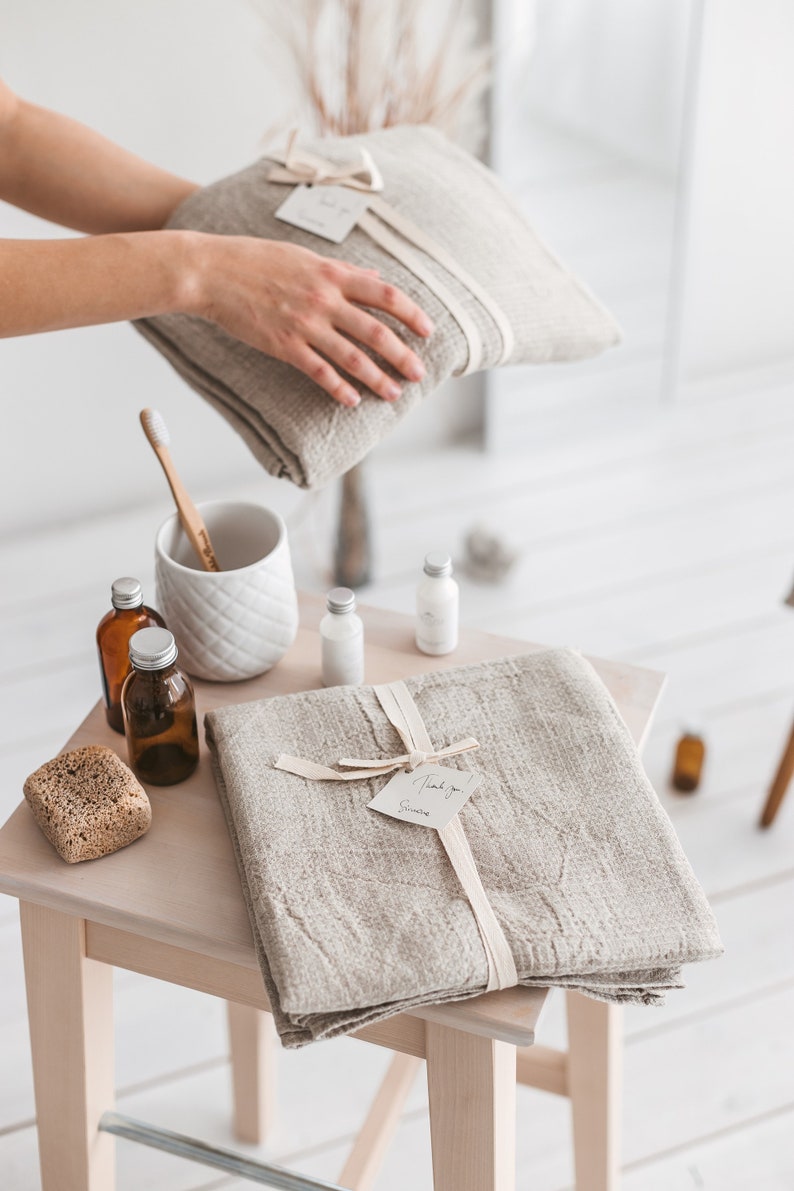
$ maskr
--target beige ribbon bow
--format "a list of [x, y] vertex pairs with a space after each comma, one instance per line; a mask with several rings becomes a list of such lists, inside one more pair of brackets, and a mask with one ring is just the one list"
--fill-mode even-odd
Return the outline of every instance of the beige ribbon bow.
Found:
[[[350, 768], [344, 773], [306, 759], [281, 754], [276, 761], [275, 768], [312, 780], [348, 781], [383, 775], [399, 768], [413, 769], [426, 761], [437, 761], [480, 746], [472, 736], [440, 749], [434, 749], [418, 708], [404, 683], [397, 681], [390, 684], [377, 685], [372, 688], [382, 708], [408, 750], [405, 754], [386, 760], [341, 759], [339, 764]], [[510, 947], [486, 894], [459, 816], [455, 816], [445, 827], [437, 830], [448, 857], [470, 903], [482, 940], [488, 966], [487, 991], [515, 986], [519, 981]]]
[[477, 371], [483, 360], [483, 343], [477, 324], [457, 296], [409, 245], [434, 260], [478, 301], [495, 323], [502, 340], [502, 350], [497, 364], [506, 363], [513, 352], [514, 336], [509, 320], [487, 291], [457, 262], [454, 256], [378, 195], [384, 188], [384, 181], [372, 156], [364, 146], [357, 146], [357, 156], [341, 165], [297, 147], [297, 129], [289, 134], [286, 152], [282, 155], [270, 154], [274, 162], [268, 177], [271, 182], [298, 185], [339, 185], [370, 193], [368, 208], [358, 217], [358, 225], [371, 239], [413, 273], [444, 305], [463, 333], [468, 349], [468, 362], [457, 375], [465, 375]]
[[298, 130], [291, 130], [282, 164], [271, 169], [269, 180], [273, 182], [312, 185], [343, 185], [357, 190], [373, 192], [384, 190], [383, 179], [371, 155], [365, 147], [358, 145], [358, 157], [344, 164], [335, 164], [322, 157], [297, 147]]

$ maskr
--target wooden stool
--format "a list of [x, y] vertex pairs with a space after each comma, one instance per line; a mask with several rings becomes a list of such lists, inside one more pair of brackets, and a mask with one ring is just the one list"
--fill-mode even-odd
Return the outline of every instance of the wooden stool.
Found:
[[759, 823], [761, 827], [766, 828], [772, 825], [777, 814], [794, 773], [794, 725], [793, 725], [776, 773], [768, 794]]
[[[228, 1001], [237, 1136], [249, 1142], [262, 1141], [273, 1105], [274, 1033], [229, 839], [206, 753], [195, 775], [177, 789], [151, 791], [154, 816], [150, 833], [135, 844], [97, 862], [68, 867], [54, 853], [23, 803], [0, 832], [0, 890], [20, 898], [43, 1191], [113, 1191], [115, 1134], [137, 1139], [265, 1183], [307, 1191], [331, 1186], [140, 1124], [112, 1112], [114, 1098], [112, 968], [116, 966], [207, 992]], [[532, 1045], [547, 990], [515, 988], [398, 1015], [357, 1031], [355, 1037], [393, 1050], [396, 1055], [345, 1166], [341, 1182], [357, 1191], [370, 1186], [421, 1058], [427, 1063], [435, 1191], [510, 1191], [515, 1185], [515, 1080], [572, 1098], [578, 1191], [615, 1191], [618, 1177], [619, 1013], [615, 1007], [568, 993], [569, 1052], [561, 1053]], [[410, 619], [366, 608], [369, 681], [389, 681], [421, 671], [533, 650], [526, 643], [468, 631], [453, 657], [431, 659], [414, 651]], [[303, 628], [285, 660], [269, 674], [245, 684], [196, 684], [200, 713], [222, 704], [311, 688], [318, 683], [319, 640], [315, 628]], [[638, 743], [642, 741], [663, 682], [659, 674], [628, 666], [595, 661]], [[122, 746], [97, 706], [69, 742], [68, 748], [93, 742]], [[320, 600], [302, 599], [302, 623], [316, 627], [323, 611]]]

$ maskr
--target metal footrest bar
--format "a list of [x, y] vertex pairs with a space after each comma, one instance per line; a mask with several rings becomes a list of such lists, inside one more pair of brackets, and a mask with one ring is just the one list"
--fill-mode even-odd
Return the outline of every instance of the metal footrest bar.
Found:
[[345, 1191], [338, 1185], [296, 1173], [275, 1165], [258, 1161], [171, 1131], [159, 1128], [115, 1112], [105, 1112], [99, 1123], [99, 1130], [191, 1160], [282, 1191]]

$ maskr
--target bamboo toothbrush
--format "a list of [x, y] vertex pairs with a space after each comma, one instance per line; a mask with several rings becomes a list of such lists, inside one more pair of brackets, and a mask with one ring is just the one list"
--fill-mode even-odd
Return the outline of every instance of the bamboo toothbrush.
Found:
[[145, 434], [160, 462], [174, 498], [181, 524], [203, 567], [207, 571], [217, 572], [221, 570], [216, 557], [205, 525], [198, 510], [188, 494], [177, 473], [169, 452], [170, 437], [162, 415], [156, 410], [146, 408], [140, 412], [140, 420]]

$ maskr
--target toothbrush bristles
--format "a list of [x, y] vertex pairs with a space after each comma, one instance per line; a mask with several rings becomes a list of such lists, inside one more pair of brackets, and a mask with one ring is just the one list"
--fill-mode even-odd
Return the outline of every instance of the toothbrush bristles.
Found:
[[140, 418], [145, 431], [153, 445], [167, 447], [170, 443], [170, 437], [163, 417], [158, 410], [148, 408], [141, 411]]

